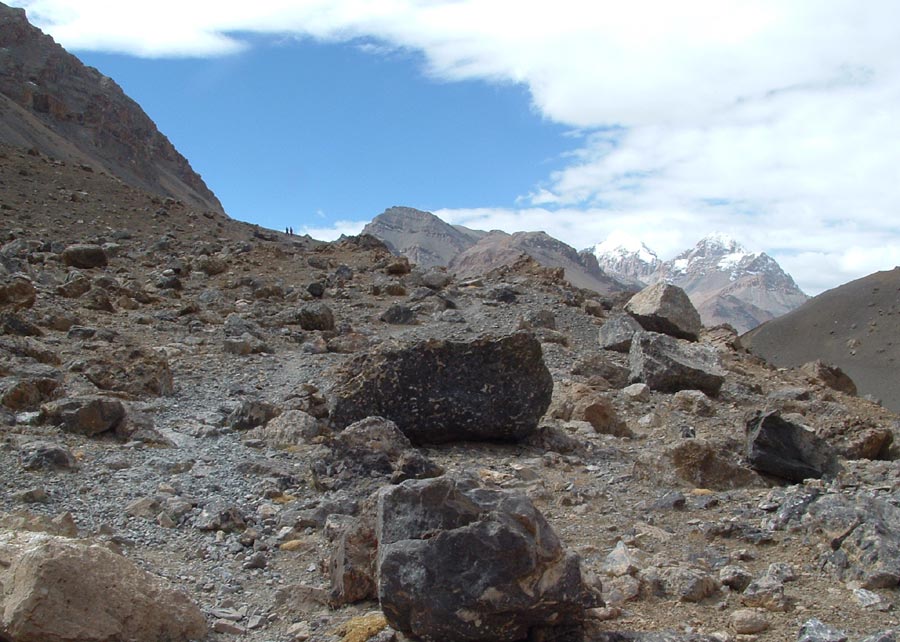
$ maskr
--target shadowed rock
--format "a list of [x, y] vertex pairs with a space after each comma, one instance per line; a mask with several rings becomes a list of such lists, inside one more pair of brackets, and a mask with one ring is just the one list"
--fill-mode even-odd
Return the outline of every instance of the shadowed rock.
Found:
[[752, 468], [758, 471], [790, 482], [799, 483], [808, 478], [832, 477], [840, 470], [835, 451], [823, 440], [810, 431], [799, 425], [784, 420], [777, 411], [754, 417], [747, 425], [746, 456]]

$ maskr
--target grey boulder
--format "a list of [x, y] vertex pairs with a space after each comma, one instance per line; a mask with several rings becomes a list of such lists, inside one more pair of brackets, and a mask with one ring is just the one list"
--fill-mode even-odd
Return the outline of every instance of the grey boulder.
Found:
[[627, 353], [630, 349], [634, 335], [643, 330], [642, 326], [631, 316], [622, 314], [610, 317], [600, 328], [598, 337], [599, 345], [601, 349]]
[[719, 391], [724, 381], [724, 374], [716, 350], [710, 346], [694, 344], [665, 335], [653, 332], [642, 332], [634, 336], [629, 354], [630, 380], [634, 383], [643, 382], [653, 390], [664, 392], [675, 392], [688, 389], [699, 390], [714, 397]]
[[681, 288], [661, 281], [642, 290], [632, 297], [625, 306], [625, 310], [646, 330], [693, 341], [697, 341], [702, 326], [700, 316], [687, 295]]

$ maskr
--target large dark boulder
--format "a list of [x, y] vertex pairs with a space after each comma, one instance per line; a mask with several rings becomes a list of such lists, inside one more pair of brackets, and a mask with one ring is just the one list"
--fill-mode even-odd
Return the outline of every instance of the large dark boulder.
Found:
[[826, 442], [804, 427], [786, 420], [777, 411], [755, 416], [746, 425], [746, 455], [750, 466], [759, 472], [793, 483], [799, 483], [808, 478], [820, 479], [824, 476], [833, 477], [840, 469], [835, 450]]
[[519, 441], [531, 435], [550, 403], [553, 387], [551, 375], [543, 360], [540, 344], [531, 334], [517, 333], [500, 338], [484, 337], [466, 342], [458, 342], [434, 339], [412, 344], [389, 344], [349, 361], [332, 392], [331, 422], [336, 428], [341, 429], [358, 420], [375, 415], [392, 420], [413, 443], [435, 443], [466, 440]]
[[663, 282], [649, 286], [632, 297], [626, 305], [625, 310], [636, 319], [641, 326], [648, 331], [657, 332], [684, 339], [696, 341], [702, 328], [700, 315], [682, 288]]
[[647, 384], [651, 389], [663, 392], [676, 392], [680, 390], [691, 389], [700, 390], [711, 396], [715, 396], [719, 391], [724, 381], [724, 373], [721, 368], [717, 352], [710, 346], [694, 344], [665, 335], [652, 332], [642, 332], [634, 336], [629, 354], [630, 380], [635, 383], [640, 382]]
[[391, 626], [424, 641], [520, 641], [540, 631], [580, 625], [586, 607], [597, 602], [582, 581], [579, 556], [563, 548], [553, 530], [525, 495], [480, 487], [473, 479], [444, 477], [427, 480], [413, 480], [382, 490], [379, 496], [376, 522], [378, 594], [383, 612]]

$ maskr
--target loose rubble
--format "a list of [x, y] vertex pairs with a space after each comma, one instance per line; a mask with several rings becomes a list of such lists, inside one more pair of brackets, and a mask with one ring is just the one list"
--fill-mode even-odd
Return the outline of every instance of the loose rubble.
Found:
[[[617, 301], [566, 284], [562, 274], [526, 259], [470, 280], [410, 265], [367, 236], [327, 244], [260, 229], [140, 192], [96, 172], [11, 148], [0, 148], [4, 229], [0, 251], [0, 477], [3, 483], [0, 511], [0, 636], [12, 640], [193, 639], [252, 642], [441, 639], [721, 640], [818, 640], [834, 634], [855, 642], [895, 639], [900, 578], [898, 417], [853, 393], [845, 379], [824, 365], [778, 370], [743, 352], [728, 328], [702, 330], [692, 341], [643, 326]], [[46, 600], [52, 614], [28, 620], [13, 603], [28, 592], [6, 577], [25, 578], [26, 549], [62, 550], [92, 569], [114, 568], [118, 590], [103, 592], [102, 614], [85, 620]], [[65, 573], [66, 595], [90, 596], [93, 576], [81, 566]], [[603, 344], [607, 323], [626, 327], [620, 339]], [[423, 506], [440, 507], [420, 523], [410, 517]]]

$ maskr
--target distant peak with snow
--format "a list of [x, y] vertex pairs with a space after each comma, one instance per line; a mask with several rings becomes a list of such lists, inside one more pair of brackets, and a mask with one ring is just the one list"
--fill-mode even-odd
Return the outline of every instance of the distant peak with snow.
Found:
[[774, 259], [762, 252], [752, 252], [727, 233], [715, 232], [702, 237], [693, 247], [664, 263], [643, 242], [628, 234], [616, 233], [586, 251], [595, 255], [601, 268], [613, 277], [636, 286], [665, 280], [685, 289], [699, 311], [705, 323], [709, 325], [726, 322], [743, 332], [768, 319], [791, 310], [804, 302], [807, 298]]
[[607, 239], [584, 251], [595, 256], [601, 268], [606, 273], [631, 285], [643, 286], [651, 275], [657, 270], [662, 263], [655, 252], [649, 248], [640, 240], [626, 233], [616, 231], [611, 234]]

